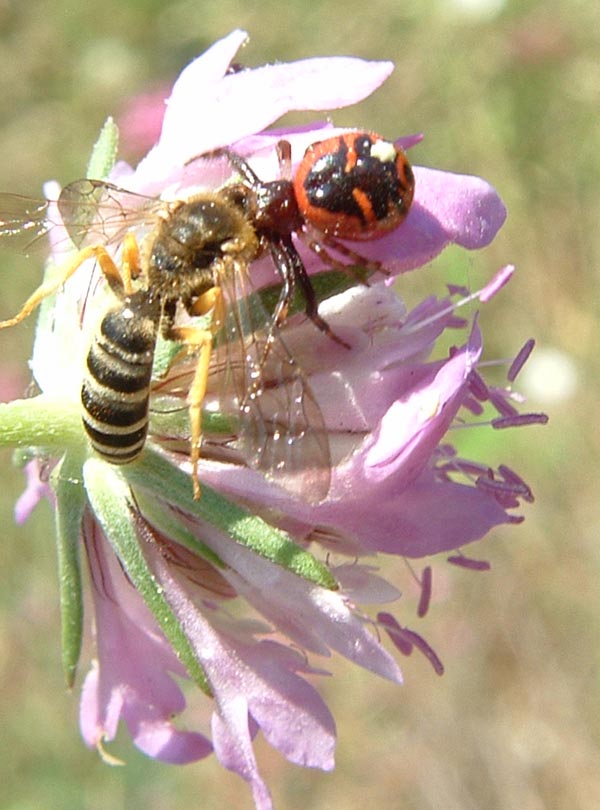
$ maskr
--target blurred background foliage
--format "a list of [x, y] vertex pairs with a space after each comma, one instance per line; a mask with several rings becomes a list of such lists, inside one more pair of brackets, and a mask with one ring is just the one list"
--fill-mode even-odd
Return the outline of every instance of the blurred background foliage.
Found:
[[[441, 680], [419, 656], [402, 661], [407, 684], [399, 689], [337, 660], [331, 665], [337, 676], [321, 686], [340, 726], [337, 769], [330, 775], [293, 768], [259, 740], [259, 754], [279, 810], [391, 808], [406, 810], [594, 810], [600, 806], [600, 735], [598, 555], [600, 527], [598, 397], [598, 277], [600, 201], [600, 6], [592, 0], [426, 0], [416, 4], [397, 0], [291, 1], [113, 0], [0, 0], [0, 188], [35, 196], [49, 177], [64, 182], [82, 176], [93, 141], [106, 115], [122, 116], [132, 96], [167, 87], [187, 61], [234, 27], [247, 28], [252, 39], [240, 58], [248, 65], [320, 55], [345, 54], [394, 60], [397, 70], [379, 92], [358, 107], [334, 113], [337, 124], [367, 126], [391, 137], [423, 131], [427, 138], [411, 152], [413, 162], [484, 176], [498, 188], [509, 209], [509, 220], [492, 246], [476, 256], [449, 250], [429, 269], [400, 280], [409, 303], [430, 292], [442, 293], [448, 278], [476, 289], [497, 267], [511, 260], [519, 267], [513, 282], [481, 313], [488, 358], [510, 356], [531, 335], [539, 346], [522, 381], [531, 409], [550, 412], [550, 425], [506, 432], [469, 431], [469, 452], [491, 463], [507, 462], [528, 480], [538, 497], [523, 526], [501, 530], [469, 553], [491, 560], [492, 571], [480, 575], [434, 562], [435, 602], [424, 621], [414, 619], [414, 593], [395, 609], [431, 642], [447, 667]], [[155, 810], [251, 808], [249, 792], [238, 778], [222, 770], [214, 760], [179, 769], [156, 764], [136, 752], [123, 734], [112, 750], [128, 761], [125, 768], [111, 768], [83, 746], [77, 730], [78, 694], [65, 693], [61, 671], [51, 509], [43, 504], [24, 528], [12, 525], [12, 508], [24, 482], [5, 455], [2, 473], [0, 568], [0, 807], [12, 810]], [[2, 335], [0, 382], [5, 398], [19, 394], [27, 384], [26, 362], [33, 334], [33, 320]], [[39, 263], [1, 254], [2, 317], [8, 316], [39, 281]]]

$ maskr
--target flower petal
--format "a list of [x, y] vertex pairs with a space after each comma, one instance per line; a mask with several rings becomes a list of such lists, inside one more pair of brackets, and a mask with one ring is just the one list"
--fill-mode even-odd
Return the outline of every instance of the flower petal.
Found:
[[381, 261], [391, 273], [398, 274], [424, 266], [451, 244], [456, 244], [470, 250], [483, 248], [491, 242], [506, 219], [506, 210], [496, 191], [485, 181], [478, 177], [451, 173], [417, 166], [415, 170], [415, 196], [410, 212], [401, 226], [382, 238], [361, 244], [360, 251], [368, 258]]
[[[243, 596], [281, 631], [301, 647], [322, 655], [329, 655], [332, 648], [353, 662], [397, 683], [402, 683], [402, 676], [397, 664], [347, 604], [341, 592], [329, 590], [297, 575], [257, 554], [207, 526], [195, 525], [195, 532], [203, 536], [205, 542], [229, 567], [221, 572], [239, 594]], [[194, 522], [190, 519], [189, 526], [194, 532]]]
[[53, 504], [55, 501], [54, 494], [47, 480], [47, 476], [42, 479], [41, 474], [43, 466], [39, 459], [33, 459], [25, 465], [26, 486], [23, 492], [17, 500], [14, 508], [15, 522], [20, 525], [26, 522], [29, 518], [34, 509], [43, 497], [47, 497]]
[[199, 155], [258, 133], [288, 112], [296, 110], [328, 110], [356, 103], [372, 93], [392, 72], [394, 64], [387, 62], [372, 62], [350, 57], [317, 58], [277, 64], [227, 74], [228, 68], [237, 50], [246, 39], [244, 31], [234, 31], [188, 65], [176, 82], [169, 100], [159, 143], [138, 167], [138, 179], [167, 173]]
[[383, 509], [379, 505], [375, 515], [367, 517], [361, 535], [364, 546], [372, 550], [418, 558], [456, 548], [482, 538], [494, 527], [510, 521], [507, 513], [494, 498], [484, 494], [475, 487], [449, 482], [437, 482], [430, 473], [426, 472], [395, 499], [394, 503]]
[[307, 669], [304, 659], [297, 653], [275, 642], [257, 642], [237, 624], [237, 628], [214, 611], [200, 611], [183, 584], [163, 556], [155, 548], [147, 547], [146, 552], [167, 599], [184, 627], [211, 684], [217, 705], [218, 717], [213, 718], [213, 729], [215, 752], [222, 763], [242, 776], [252, 787], [258, 807], [269, 807], [269, 794], [258, 771], [251, 744], [257, 723], [269, 742], [292, 761], [312, 767], [331, 769], [335, 734], [333, 719], [316, 690], [295, 673]]
[[417, 166], [416, 174], [419, 191], [418, 204], [422, 211], [433, 213], [452, 242], [471, 250], [485, 247], [491, 242], [506, 219], [506, 210], [494, 188], [484, 180], [475, 176], [456, 174]]
[[222, 765], [240, 776], [250, 785], [256, 810], [274, 810], [270, 791], [259, 773], [252, 744], [252, 736], [249, 732], [248, 703], [241, 695], [228, 701], [221, 713], [214, 712], [212, 717], [211, 726], [215, 754]]
[[127, 579], [97, 525], [88, 517], [85, 522], [85, 537], [94, 585], [93, 593], [96, 616], [98, 665], [92, 668], [85, 680], [80, 707], [80, 725], [83, 738], [90, 747], [99, 747], [102, 741], [114, 739], [120, 718], [124, 720], [135, 744], [148, 755], [169, 763], [184, 764], [207, 756], [213, 751], [210, 742], [201, 734], [179, 730], [172, 724], [172, 717], [182, 711], [185, 706], [184, 696], [170, 674], [184, 676], [185, 672], [155, 624], [154, 620], [138, 594]]

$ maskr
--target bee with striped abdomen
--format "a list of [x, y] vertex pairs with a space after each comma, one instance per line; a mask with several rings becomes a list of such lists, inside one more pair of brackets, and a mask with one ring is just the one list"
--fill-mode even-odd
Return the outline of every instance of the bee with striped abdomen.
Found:
[[[22, 321], [48, 296], [57, 291], [86, 261], [94, 259], [118, 302], [105, 312], [91, 342], [82, 387], [83, 423], [94, 450], [112, 464], [130, 463], [141, 453], [147, 436], [153, 360], [158, 336], [176, 342], [197, 355], [187, 389], [187, 404], [190, 422], [192, 475], [195, 498], [199, 496], [198, 467], [202, 437], [202, 405], [207, 389], [213, 340], [217, 331], [228, 355], [228, 377], [237, 388], [229, 397], [238, 405], [239, 441], [246, 463], [296, 492], [299, 484], [286, 485], [285, 469], [293, 471], [289, 479], [302, 477], [306, 468], [312, 472], [311, 499], [323, 499], [329, 486], [330, 459], [320, 411], [301, 370], [279, 337], [275, 341], [271, 316], [254, 300], [252, 324], [241, 310], [249, 266], [260, 250], [254, 226], [242, 207], [221, 191], [203, 192], [182, 200], [168, 201], [136, 194], [102, 181], [80, 180], [64, 188], [57, 203], [62, 223], [48, 222], [49, 203], [31, 201], [11, 195], [0, 195], [0, 239], [30, 243], [55, 225], [63, 223], [79, 252], [33, 293], [15, 317], [0, 323], [2, 329]], [[269, 362], [269, 384], [263, 382], [265, 349], [267, 341], [276, 359]], [[188, 318], [212, 313], [211, 325], [200, 327]], [[112, 245], [122, 245], [118, 265], [107, 249]], [[292, 398], [288, 394], [292, 388], [299, 393]], [[138, 244], [137, 231], [145, 233]]]
[[81, 398], [84, 410], [83, 422], [93, 448], [105, 459], [116, 464], [125, 464], [137, 458], [143, 448], [148, 430], [150, 386], [160, 312], [157, 301], [149, 298], [146, 289], [125, 296], [123, 303], [110, 309], [103, 317], [93, 337], [86, 361], [87, 370], [82, 383]]

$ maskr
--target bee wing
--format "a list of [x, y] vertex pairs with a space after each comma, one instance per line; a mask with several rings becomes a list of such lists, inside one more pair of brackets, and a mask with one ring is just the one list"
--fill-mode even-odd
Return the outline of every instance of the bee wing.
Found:
[[53, 225], [48, 218], [48, 210], [49, 204], [48, 200], [34, 199], [19, 195], [6, 193], [0, 193], [0, 243], [19, 252], [27, 255], [35, 250], [38, 245], [47, 247], [47, 244], [43, 238]]
[[223, 343], [215, 350], [218, 358], [224, 350], [225, 360], [220, 368], [222, 395], [220, 399], [225, 408], [236, 409], [239, 429], [236, 447], [242, 454], [247, 464], [292, 493], [314, 502], [322, 501], [330, 490], [331, 460], [328, 436], [320, 408], [302, 368], [290, 352], [280, 331], [273, 327], [273, 320], [256, 292], [248, 293], [245, 267], [224, 273], [220, 283], [228, 306], [223, 332]]
[[79, 248], [94, 244], [119, 243], [130, 228], [145, 222], [151, 223], [163, 204], [160, 200], [143, 196], [102, 181], [83, 179], [69, 184], [62, 189], [57, 204], [60, 217], [53, 214], [54, 206], [49, 200], [32, 198], [14, 194], [0, 193], [0, 243], [27, 256], [39, 250], [48, 250], [48, 243], [44, 238], [53, 228], [64, 227], [75, 246]]
[[90, 179], [81, 179], [66, 185], [61, 191], [58, 202], [58, 208], [64, 225], [73, 243], [79, 248], [89, 245], [120, 243], [131, 228], [145, 223], [152, 224], [157, 212], [165, 205], [159, 199], [145, 196], [118, 187], [108, 182]]

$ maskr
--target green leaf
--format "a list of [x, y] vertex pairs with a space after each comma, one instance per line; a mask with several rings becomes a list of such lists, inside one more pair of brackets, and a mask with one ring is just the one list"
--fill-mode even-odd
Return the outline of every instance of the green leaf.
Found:
[[232, 540], [270, 561], [307, 580], [327, 589], [336, 590], [338, 585], [328, 568], [311, 554], [298, 546], [285, 532], [276, 528], [202, 484], [200, 500], [193, 500], [191, 476], [146, 447], [145, 451], [138, 461], [123, 468], [123, 474], [131, 484], [142, 488], [162, 501], [167, 502], [204, 521], [230, 536]]
[[62, 660], [65, 677], [68, 688], [73, 686], [81, 651], [83, 634], [83, 608], [80, 554], [83, 514], [86, 502], [86, 495], [83, 487], [81, 458], [74, 454], [67, 454], [53, 472], [53, 486], [56, 497], [55, 523], [56, 527], [61, 623]]
[[118, 128], [112, 117], [108, 117], [101, 130], [98, 138], [92, 150], [87, 169], [87, 177], [91, 179], [103, 180], [107, 178], [115, 164], [118, 152], [119, 134]]
[[84, 479], [89, 500], [97, 519], [134, 586], [145, 602], [190, 676], [207, 695], [211, 695], [209, 683], [181, 624], [169, 605], [162, 588], [156, 580], [144, 557], [135, 524], [134, 515], [137, 510], [131, 491], [120, 470], [93, 456], [86, 461], [83, 468]]

